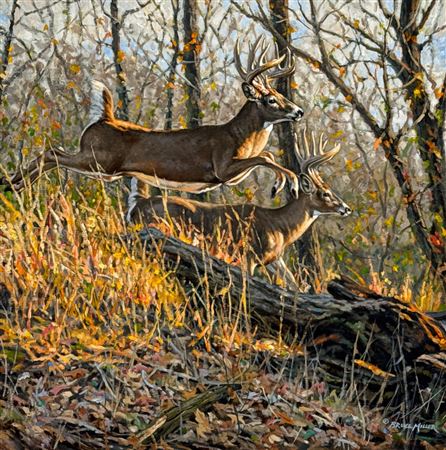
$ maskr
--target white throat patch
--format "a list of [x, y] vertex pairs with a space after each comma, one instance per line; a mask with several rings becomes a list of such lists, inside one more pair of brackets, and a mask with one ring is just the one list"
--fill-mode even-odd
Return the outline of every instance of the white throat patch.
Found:
[[263, 128], [269, 132], [271, 132], [273, 128], [274, 123], [266, 121], [263, 126]]

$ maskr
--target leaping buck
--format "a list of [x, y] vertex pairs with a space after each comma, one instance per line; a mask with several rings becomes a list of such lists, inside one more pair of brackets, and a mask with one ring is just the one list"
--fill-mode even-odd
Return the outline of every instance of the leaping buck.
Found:
[[248, 101], [234, 118], [225, 124], [169, 131], [153, 130], [114, 118], [113, 101], [110, 91], [100, 82], [94, 82], [91, 103], [90, 122], [81, 135], [79, 152], [70, 154], [60, 149], [49, 150], [30, 163], [29, 167], [16, 174], [10, 182], [17, 191], [25, 186], [24, 176], [28, 175], [31, 183], [42, 173], [60, 167], [109, 181], [125, 176], [135, 177], [143, 182], [165, 188], [197, 193], [213, 189], [224, 183], [229, 184], [240, 183], [255, 167], [264, 166], [276, 172], [276, 181], [271, 195], [277, 194], [283, 188], [287, 177], [291, 184], [291, 192], [297, 196], [298, 180], [294, 173], [276, 163], [270, 153], [263, 151], [274, 124], [285, 121], [296, 121], [304, 115], [302, 109], [275, 90], [270, 83], [275, 78], [290, 76], [295, 70], [294, 61], [288, 52], [288, 65], [284, 62], [287, 55], [278, 56], [276, 48], [275, 59], [266, 60], [269, 45], [265, 45], [264, 39], [259, 38], [254, 45], [250, 45], [246, 71], [241, 66], [239, 42], [235, 46], [234, 55], [236, 66], [243, 80], [242, 89]]
[[[313, 133], [310, 138], [302, 131], [299, 141], [296, 137], [296, 154], [299, 164], [299, 195], [297, 199], [292, 199], [283, 207], [272, 209], [249, 204], [235, 205], [219, 205], [180, 198], [159, 196], [151, 198], [133, 197], [133, 206], [130, 216], [131, 222], [147, 224], [165, 220], [183, 224], [191, 224], [212, 240], [218, 233], [217, 226], [221, 226], [225, 230], [231, 230], [233, 243], [239, 242], [247, 233], [251, 251], [248, 257], [248, 267], [251, 275], [258, 264], [266, 265], [275, 262], [285, 271], [288, 278], [294, 279], [282, 259], [283, 251], [300, 237], [320, 215], [337, 214], [344, 217], [351, 213], [351, 209], [324, 182], [317, 171], [319, 167], [333, 158], [340, 150], [339, 144], [329, 151], [325, 152], [327, 141], [321, 136], [317, 143]], [[248, 232], [244, 231], [242, 224], [248, 227]]]

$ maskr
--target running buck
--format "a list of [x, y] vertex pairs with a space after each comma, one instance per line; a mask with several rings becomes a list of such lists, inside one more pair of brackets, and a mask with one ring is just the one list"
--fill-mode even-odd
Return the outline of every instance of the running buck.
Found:
[[250, 45], [246, 70], [242, 68], [240, 60], [240, 48], [238, 40], [234, 52], [235, 64], [243, 80], [242, 87], [247, 101], [238, 114], [226, 124], [170, 131], [152, 130], [115, 118], [113, 111], [113, 100], [110, 91], [100, 82], [93, 82], [90, 116], [90, 122], [81, 135], [79, 152], [70, 154], [60, 149], [49, 150], [30, 163], [29, 167], [16, 174], [10, 182], [13, 188], [20, 191], [25, 185], [25, 176], [29, 176], [31, 184], [42, 173], [58, 167], [67, 168], [79, 173], [109, 181], [126, 176], [135, 177], [145, 183], [165, 188], [197, 193], [213, 189], [224, 183], [233, 184], [241, 182], [256, 167], [263, 166], [271, 169], [277, 174], [272, 193], [272, 197], [282, 190], [287, 178], [291, 185], [291, 194], [298, 196], [298, 180], [294, 173], [276, 163], [272, 155], [263, 151], [274, 124], [286, 121], [297, 122], [303, 115], [302, 109], [276, 91], [269, 82], [276, 78], [290, 76], [294, 71], [294, 61], [288, 52], [288, 64], [284, 63], [287, 55], [278, 56], [276, 48], [275, 58], [267, 60], [268, 47], [263, 38], [259, 38], [254, 45]]
[[352, 211], [330, 188], [322, 179], [317, 171], [319, 167], [333, 158], [340, 150], [339, 144], [329, 151], [325, 152], [327, 141], [321, 136], [317, 143], [313, 133], [309, 138], [303, 131], [298, 141], [296, 137], [296, 154], [299, 164], [299, 197], [291, 200], [285, 206], [275, 209], [262, 207], [251, 204], [233, 205], [219, 205], [195, 201], [177, 197], [163, 197], [143, 198], [136, 195], [131, 198], [132, 208], [129, 215], [130, 222], [148, 224], [163, 220], [192, 225], [212, 240], [217, 234], [217, 225], [231, 232], [234, 244], [247, 235], [252, 252], [248, 257], [249, 270], [251, 275], [258, 264], [267, 265], [276, 261], [282, 269], [287, 271], [288, 278], [292, 277], [282, 259], [283, 252], [290, 245], [300, 238], [303, 234], [319, 216], [333, 214], [347, 217]]

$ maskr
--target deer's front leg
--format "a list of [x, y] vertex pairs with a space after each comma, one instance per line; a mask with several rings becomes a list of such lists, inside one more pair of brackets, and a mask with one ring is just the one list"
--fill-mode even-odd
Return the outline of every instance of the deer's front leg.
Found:
[[253, 158], [243, 159], [233, 159], [231, 163], [219, 170], [217, 168], [216, 172], [219, 178], [223, 182], [229, 182], [235, 178], [239, 178], [240, 182], [243, 178], [239, 176], [246, 173], [246, 176], [251, 170], [261, 166], [269, 168], [274, 171], [278, 180], [274, 185], [276, 189], [272, 188], [275, 196], [283, 189], [285, 176], [288, 179], [291, 185], [291, 193], [296, 199], [298, 195], [298, 177], [291, 171], [278, 164], [266, 156], [258, 156]]

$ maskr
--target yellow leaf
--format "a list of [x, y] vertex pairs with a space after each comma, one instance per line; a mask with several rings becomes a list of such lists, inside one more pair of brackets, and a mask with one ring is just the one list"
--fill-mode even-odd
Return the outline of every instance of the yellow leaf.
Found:
[[334, 139], [341, 137], [344, 133], [342, 130], [338, 130], [338, 131], [332, 134], [331, 137]]
[[117, 54], [117, 62], [120, 63], [124, 60], [126, 55], [125, 56], [125, 52], [121, 50], [119, 50]]
[[181, 115], [180, 114], [179, 121], [179, 122], [181, 126], [181, 128], [187, 128], [187, 124], [183, 116]]
[[384, 222], [384, 224], [387, 226], [385, 227], [389, 227], [393, 224], [394, 220], [394, 217], [392, 216], [388, 217]]
[[212, 90], [216, 90], [217, 88], [217, 86], [214, 80], [210, 85], [210, 87]]
[[49, 29], [48, 24], [45, 24], [43, 28], [43, 31], [47, 31]]
[[413, 92], [415, 98], [419, 97], [421, 94], [421, 89], [419, 88], [415, 88]]
[[79, 73], [81, 69], [79, 65], [75, 64], [71, 64], [69, 68], [71, 69], [69, 70], [75, 74], [78, 74]]
[[359, 28], [360, 22], [358, 19], [355, 19], [353, 23], [354, 28], [357, 29]]
[[291, 81], [290, 86], [292, 89], [297, 89], [298, 87], [298, 83], [297, 83], [293, 81]]
[[352, 95], [348, 94], [350, 95], [345, 96], [346, 101], [351, 102], [353, 98]]

